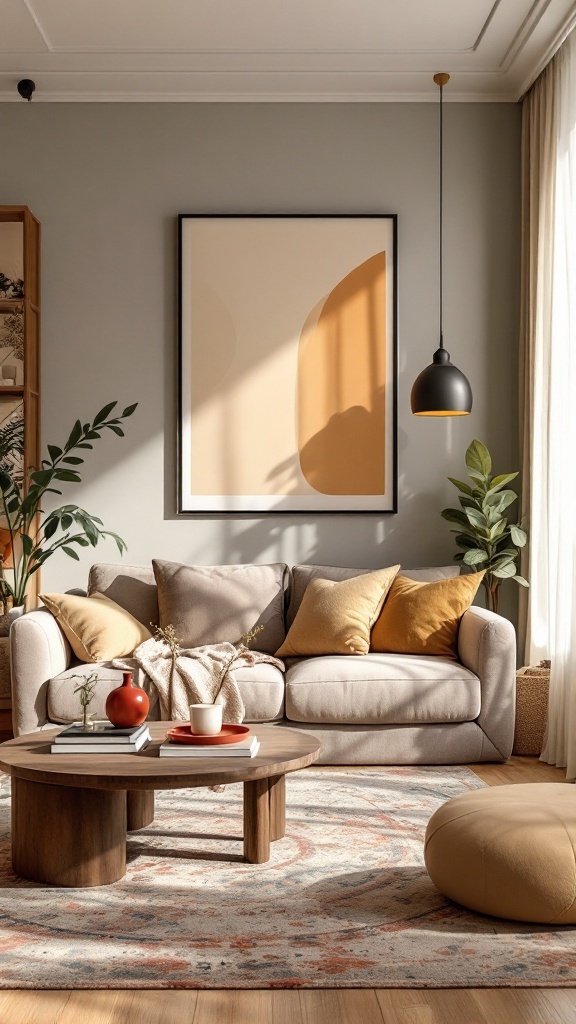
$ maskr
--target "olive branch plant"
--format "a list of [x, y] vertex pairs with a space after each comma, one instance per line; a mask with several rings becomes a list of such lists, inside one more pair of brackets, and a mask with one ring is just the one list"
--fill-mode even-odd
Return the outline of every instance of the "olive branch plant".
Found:
[[46, 494], [63, 494], [54, 483], [81, 483], [80, 467], [85, 459], [78, 453], [93, 449], [93, 442], [101, 438], [103, 431], [107, 430], [121, 437], [125, 436], [121, 423], [133, 414], [138, 403], [127, 406], [120, 415], [113, 413], [118, 403], [114, 401], [103, 407], [90, 422], [76, 421], [64, 446], [47, 445], [47, 458], [42, 459], [40, 467], [29, 471], [27, 479], [21, 484], [7, 468], [6, 461], [11, 453], [22, 448], [22, 440], [16, 429], [0, 437], [0, 512], [10, 536], [13, 559], [13, 578], [9, 582], [3, 571], [0, 580], [0, 601], [5, 611], [11, 600], [13, 606], [23, 606], [31, 578], [51, 556], [60, 550], [73, 559], [80, 560], [76, 547], [96, 547], [101, 539], [112, 538], [123, 555], [127, 544], [115, 533], [105, 529], [102, 520], [75, 504], [66, 504], [45, 514], [42, 505]]

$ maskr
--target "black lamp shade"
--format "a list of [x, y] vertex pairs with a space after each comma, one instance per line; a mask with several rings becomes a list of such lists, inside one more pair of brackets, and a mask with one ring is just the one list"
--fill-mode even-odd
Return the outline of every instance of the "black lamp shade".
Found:
[[413, 385], [411, 393], [411, 410], [414, 415], [429, 416], [445, 416], [466, 415], [470, 413], [472, 408], [472, 392], [469, 382], [463, 373], [451, 363], [449, 353], [443, 348], [438, 348], [434, 354], [433, 361], [419, 375]]

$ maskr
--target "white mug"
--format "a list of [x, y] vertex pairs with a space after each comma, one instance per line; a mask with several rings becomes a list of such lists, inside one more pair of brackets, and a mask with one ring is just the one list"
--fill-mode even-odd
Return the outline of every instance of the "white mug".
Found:
[[222, 705], [218, 704], [194, 704], [189, 706], [190, 716], [190, 724], [191, 732], [198, 735], [216, 735], [222, 730]]

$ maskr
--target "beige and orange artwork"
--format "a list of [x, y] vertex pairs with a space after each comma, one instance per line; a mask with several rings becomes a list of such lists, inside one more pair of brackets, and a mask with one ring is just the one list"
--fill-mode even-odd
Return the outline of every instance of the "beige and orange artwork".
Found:
[[323, 220], [311, 230], [297, 219], [275, 219], [273, 237], [267, 220], [243, 218], [222, 223], [195, 221], [194, 243], [183, 247], [183, 325], [191, 332], [188, 346], [183, 331], [183, 378], [189, 385], [189, 401], [183, 388], [184, 433], [190, 494], [206, 507], [281, 509], [329, 509], [379, 506], [390, 485], [390, 468], [386, 459], [387, 413], [392, 375], [390, 333], [391, 285], [380, 222]]

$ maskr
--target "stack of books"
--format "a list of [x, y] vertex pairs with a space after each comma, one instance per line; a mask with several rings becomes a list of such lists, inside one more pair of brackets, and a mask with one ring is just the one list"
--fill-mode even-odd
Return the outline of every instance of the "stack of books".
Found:
[[260, 745], [257, 737], [249, 734], [244, 739], [232, 744], [217, 744], [213, 745], [207, 744], [199, 745], [176, 743], [168, 739], [160, 745], [159, 752], [160, 757], [192, 757], [207, 758], [218, 757], [222, 758], [235, 757], [254, 757], [258, 752]]
[[65, 729], [56, 736], [51, 746], [51, 753], [62, 754], [103, 754], [136, 753], [145, 747], [151, 739], [147, 723], [133, 727], [116, 727], [108, 722], [96, 722], [92, 728], [86, 729], [80, 725], [73, 725]]

